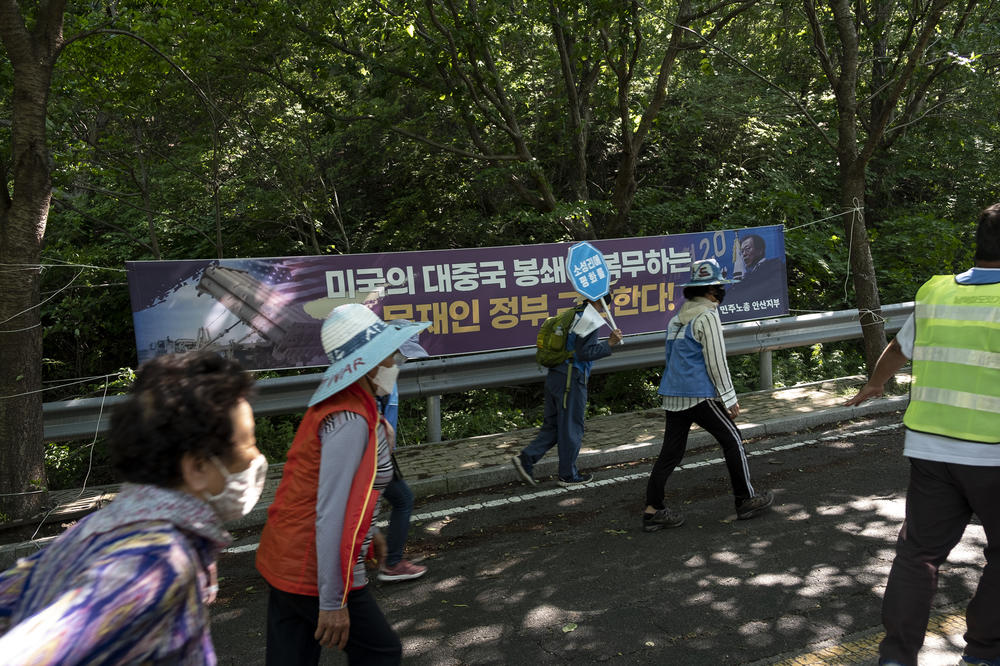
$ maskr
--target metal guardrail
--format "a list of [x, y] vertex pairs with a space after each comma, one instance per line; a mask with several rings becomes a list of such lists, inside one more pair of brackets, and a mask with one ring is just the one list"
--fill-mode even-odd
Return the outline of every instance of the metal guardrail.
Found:
[[[495, 352], [426, 359], [408, 363], [401, 369], [399, 384], [401, 398], [434, 397], [474, 389], [530, 383], [543, 380], [547, 370], [535, 363], [533, 347]], [[738, 355], [805, 346], [813, 344], [860, 338], [862, 333], [857, 310], [853, 309], [724, 325], [724, 332], [728, 355]], [[89, 438], [109, 430], [111, 410], [124, 396], [113, 396], [105, 399], [93, 398], [43, 404], [44, 438], [47, 442]], [[253, 403], [255, 413], [261, 417], [305, 411], [309, 398], [319, 383], [321, 372], [297, 376], [267, 379], [257, 382], [257, 396]], [[604, 373], [659, 366], [663, 363], [664, 343], [663, 332], [629, 336], [613, 355], [594, 364], [594, 373]], [[897, 331], [913, 311], [913, 302], [882, 306], [886, 333]], [[435, 409], [429, 400], [429, 432], [440, 433], [440, 409]]]

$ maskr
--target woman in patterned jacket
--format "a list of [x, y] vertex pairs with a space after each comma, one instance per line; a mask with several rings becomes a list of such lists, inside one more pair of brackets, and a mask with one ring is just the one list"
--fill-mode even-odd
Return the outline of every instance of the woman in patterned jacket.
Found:
[[141, 367], [130, 396], [114, 413], [110, 438], [112, 462], [125, 482], [111, 505], [86, 517], [44, 549], [0, 575], [0, 664], [132, 664], [137, 663], [216, 664], [206, 605], [216, 596], [216, 554], [231, 540], [222, 523], [246, 515], [260, 496], [268, 464], [255, 444], [253, 412], [246, 398], [253, 382], [236, 363], [205, 351], [152, 359]]

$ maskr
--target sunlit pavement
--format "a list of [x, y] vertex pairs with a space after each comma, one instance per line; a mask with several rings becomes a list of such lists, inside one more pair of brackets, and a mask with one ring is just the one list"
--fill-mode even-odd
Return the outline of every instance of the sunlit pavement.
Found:
[[[428, 506], [432, 498], [456, 492], [469, 491], [518, 481], [509, 458], [534, 436], [534, 428], [525, 430], [428, 445], [404, 447], [399, 453], [400, 464], [418, 499], [414, 523], [433, 524], [446, 514], [451, 520], [463, 510], [495, 509], [518, 503], [525, 503], [566, 492], [550, 483], [506, 495], [438, 508]], [[746, 439], [797, 431], [856, 418], [899, 411], [905, 408], [906, 396], [870, 402], [863, 409], [840, 407], [853, 387], [859, 386], [863, 378], [856, 377], [739, 396], [742, 410], [738, 423]], [[586, 470], [656, 456], [662, 437], [662, 411], [650, 410], [635, 413], [589, 418], [579, 466]], [[814, 644], [804, 651], [792, 651], [753, 664], [875, 664], [882, 627], [874, 626], [834, 641]], [[956, 663], [961, 652], [964, 627], [963, 603], [933, 613], [920, 663], [933, 666]], [[109, 485], [55, 494], [59, 505], [49, 518], [66, 522], [112, 500], [117, 488]], [[259, 528], [282, 471], [279, 464], [269, 474], [268, 492], [252, 515], [234, 527]], [[635, 481], [647, 474], [645, 470], [631, 475], [600, 475], [595, 487]], [[0, 564], [9, 567], [19, 546], [21, 556], [43, 544], [3, 545], [0, 557], [11, 560]], [[543, 480], [555, 472], [555, 455], [537, 467], [535, 476]], [[948, 561], [981, 558], [981, 552], [972, 547], [965, 553], [960, 546]], [[707, 447], [709, 440], [704, 433], [693, 433], [690, 450]], [[687, 465], [718, 464], [710, 455], [706, 460], [684, 461]], [[254, 549], [252, 544], [240, 544], [235, 553]], [[324, 663], [338, 663], [336, 657], [325, 656]], [[755, 451], [750, 446], [750, 455], [768, 455], [766, 451]]]
[[[648, 535], [635, 531], [634, 517], [621, 511], [648, 473], [648, 464], [598, 469], [595, 482], [569, 491], [547, 481], [533, 488], [517, 483], [457, 497], [439, 497], [419, 503], [413, 521], [415, 541], [432, 534], [441, 538], [417, 550], [430, 555], [428, 576], [415, 584], [377, 587], [377, 595], [403, 638], [408, 662], [418, 663], [515, 663], [535, 659], [510, 647], [512, 640], [543, 647], [541, 663], [585, 663], [588, 659], [626, 663], [829, 664], [875, 665], [881, 632], [877, 612], [895, 535], [902, 518], [906, 468], [899, 454], [902, 427], [896, 415], [805, 434], [761, 440], [747, 446], [753, 468], [779, 488], [772, 517], [743, 522], [725, 514], [724, 489], [685, 508], [689, 520], [682, 529]], [[920, 664], [956, 664], [961, 653], [964, 601], [982, 560], [982, 529], [974, 524], [945, 566], [942, 599], [953, 605], [934, 610]], [[629, 575], [601, 588], [589, 589], [601, 570], [600, 559], [578, 571], [585, 587], [568, 593], [554, 576], [567, 548], [588, 560], [591, 553], [618, 552]], [[676, 597], [644, 631], [623, 627], [619, 637], [610, 621], [620, 598], [603, 596], [620, 585], [634, 589], [637, 606], [625, 609], [624, 624], [647, 624], [635, 611], [652, 603], [646, 579], [657, 580]], [[713, 489], [723, 467], [716, 448], [705, 447], [686, 458], [677, 478], [685, 480], [679, 495]], [[651, 554], [683, 565], [683, 570], [657, 570]], [[707, 662], [699, 644], [718, 644], [719, 659]], [[574, 510], [587, 512], [603, 505], [608, 512], [573, 519]], [[769, 652], [773, 655], [756, 662], [736, 655]], [[829, 471], [849, 470], [853, 479], [829, 478]], [[341, 663], [336, 653], [329, 653], [323, 663]], [[860, 473], [876, 463], [871, 454], [881, 450], [878, 466]], [[521, 525], [509, 534], [503, 526], [509, 523]], [[250, 542], [238, 546], [243, 553], [255, 546]], [[681, 622], [680, 608], [693, 616]], [[476, 534], [495, 534], [483, 542]]]

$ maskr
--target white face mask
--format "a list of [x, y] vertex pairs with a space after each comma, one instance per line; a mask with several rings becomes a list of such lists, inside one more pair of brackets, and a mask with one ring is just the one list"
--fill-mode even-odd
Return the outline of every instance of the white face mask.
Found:
[[380, 365], [377, 369], [375, 375], [370, 379], [376, 389], [376, 395], [383, 396], [391, 394], [397, 380], [399, 372], [399, 367], [395, 365], [388, 367]]
[[230, 472], [220, 460], [213, 456], [211, 459], [218, 468], [225, 478], [225, 485], [222, 491], [216, 495], [206, 494], [205, 499], [210, 504], [222, 521], [226, 522], [238, 519], [246, 515], [250, 512], [261, 496], [266, 478], [266, 474], [268, 466], [265, 455], [261, 454], [252, 460], [248, 468], [240, 472], [234, 473]]

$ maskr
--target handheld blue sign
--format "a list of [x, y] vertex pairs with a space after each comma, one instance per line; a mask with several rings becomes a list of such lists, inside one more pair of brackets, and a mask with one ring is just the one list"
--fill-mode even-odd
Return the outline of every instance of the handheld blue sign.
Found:
[[570, 247], [567, 254], [566, 267], [567, 276], [576, 291], [589, 300], [594, 301], [601, 300], [614, 328], [618, 329], [607, 303], [603, 300], [610, 290], [610, 275], [602, 253], [588, 242], [579, 242]]
[[604, 258], [601, 252], [588, 242], [580, 242], [570, 247], [567, 256], [566, 268], [567, 274], [575, 290], [589, 300], [596, 301], [608, 294], [610, 286], [610, 278]]

